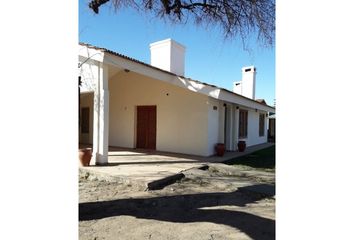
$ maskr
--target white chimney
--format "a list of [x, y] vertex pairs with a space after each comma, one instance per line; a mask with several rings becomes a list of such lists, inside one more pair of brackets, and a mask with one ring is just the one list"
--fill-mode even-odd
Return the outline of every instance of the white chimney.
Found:
[[240, 82], [234, 82], [233, 85], [233, 92], [237, 93], [238, 94], [242, 95], [242, 81], [238, 81]]
[[242, 70], [242, 81], [240, 82], [234, 82], [233, 87], [233, 91], [236, 93], [249, 98], [254, 99], [255, 99], [255, 89], [256, 73], [256, 69], [254, 66], [251, 66], [247, 67], [243, 67]]
[[182, 45], [171, 39], [167, 39], [161, 41], [155, 42], [150, 44], [151, 60], [151, 65], [162, 69], [176, 74], [184, 77], [185, 61], [185, 47]]

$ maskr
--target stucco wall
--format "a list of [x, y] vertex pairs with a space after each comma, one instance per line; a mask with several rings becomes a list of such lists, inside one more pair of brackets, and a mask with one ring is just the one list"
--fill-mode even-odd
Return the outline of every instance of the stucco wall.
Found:
[[120, 72], [109, 80], [110, 101], [109, 136], [109, 145], [134, 148], [136, 140], [136, 106], [141, 105], [157, 105], [157, 134], [156, 149], [162, 151], [176, 152], [200, 155], [209, 155], [208, 144], [208, 97], [197, 93], [137, 74], [133, 72]]
[[215, 154], [215, 149], [214, 151], [215, 146], [219, 141], [219, 117], [220, 105], [218, 100], [209, 97], [208, 102], [208, 155], [212, 155]]

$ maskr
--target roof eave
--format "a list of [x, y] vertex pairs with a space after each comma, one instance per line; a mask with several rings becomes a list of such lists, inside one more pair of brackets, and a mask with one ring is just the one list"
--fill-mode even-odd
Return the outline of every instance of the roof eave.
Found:
[[[182, 79], [189, 82], [189, 84], [177, 84], [180, 86], [192, 91], [201, 93], [220, 100], [231, 102], [235, 104], [245, 105], [245, 106], [262, 110], [269, 112], [275, 112], [275, 108], [271, 106], [263, 104], [253, 99], [248, 98], [229, 90], [210, 84], [175, 74], [171, 72], [155, 67], [151, 65], [129, 57], [119, 53], [103, 48], [84, 43], [78, 43], [81, 45], [91, 49], [94, 49], [98, 52], [95, 54], [99, 55], [99, 53], [107, 53], [110, 55], [122, 58], [136, 64], [142, 65], [151, 69], [167, 74], [180, 80]], [[99, 60], [105, 60], [98, 57], [95, 57]], [[103, 54], [100, 55], [104, 58]], [[236, 102], [234, 101], [239, 100]]]

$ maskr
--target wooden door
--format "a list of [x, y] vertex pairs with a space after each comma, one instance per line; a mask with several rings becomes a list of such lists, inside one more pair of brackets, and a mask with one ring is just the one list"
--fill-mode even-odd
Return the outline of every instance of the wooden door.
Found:
[[156, 148], [156, 106], [137, 106], [137, 142], [136, 147], [138, 148], [151, 149], [155, 150]]

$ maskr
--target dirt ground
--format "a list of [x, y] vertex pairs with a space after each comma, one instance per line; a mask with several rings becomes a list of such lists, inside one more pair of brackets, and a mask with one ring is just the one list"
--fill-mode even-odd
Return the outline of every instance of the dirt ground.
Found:
[[220, 239], [275, 239], [275, 197], [260, 191], [254, 191], [254, 189], [264, 189], [274, 191], [275, 181], [275, 176], [274, 172], [259, 171], [249, 168], [229, 166], [222, 164], [209, 164], [209, 169], [205, 170], [194, 169], [184, 172], [185, 178], [160, 190], [148, 191], [140, 191], [128, 185], [111, 181], [100, 180], [87, 174], [81, 174], [79, 180], [79, 239], [85, 240], [118, 239], [138, 240], [143, 239], [164, 240], [171, 239], [215, 240]]

